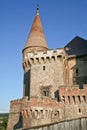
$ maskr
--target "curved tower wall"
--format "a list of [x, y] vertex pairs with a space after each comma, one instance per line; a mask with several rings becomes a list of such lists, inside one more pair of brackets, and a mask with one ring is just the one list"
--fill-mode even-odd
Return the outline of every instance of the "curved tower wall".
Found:
[[25, 72], [24, 77], [24, 96], [28, 96], [30, 97], [35, 96], [39, 97], [44, 96], [44, 92], [47, 88], [48, 90], [48, 94], [49, 92], [48, 96], [52, 98], [55, 98], [56, 94], [56, 92], [59, 86], [62, 86], [66, 84], [65, 77], [66, 76], [65, 69], [65, 62], [64, 64], [65, 56], [64, 51], [63, 49], [59, 49], [55, 52], [52, 50], [48, 50], [48, 51], [44, 53], [45, 52], [37, 52], [36, 54], [32, 53], [27, 53], [23, 61], [23, 67]]

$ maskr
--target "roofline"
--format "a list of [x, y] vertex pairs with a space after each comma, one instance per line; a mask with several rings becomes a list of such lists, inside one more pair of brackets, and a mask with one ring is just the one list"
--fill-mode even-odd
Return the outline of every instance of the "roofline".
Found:
[[42, 48], [49, 49], [49, 48], [42, 46], [31, 46], [23, 48], [22, 53], [23, 53], [25, 49], [33, 47], [34, 49], [34, 47], [38, 47]]
[[82, 54], [84, 55], [67, 55], [67, 59], [80, 57], [83, 56], [87, 56], [87, 54]]

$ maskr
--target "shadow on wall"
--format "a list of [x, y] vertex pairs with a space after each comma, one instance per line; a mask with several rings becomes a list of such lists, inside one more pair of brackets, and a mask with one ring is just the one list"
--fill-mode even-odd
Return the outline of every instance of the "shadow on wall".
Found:
[[74, 75], [73, 76], [74, 80], [73, 78], [74, 84], [78, 84], [80, 89], [83, 89], [83, 84], [87, 84], [87, 56], [83, 56], [81, 57], [82, 56], [76, 58], [76, 64], [74, 68]]
[[23, 119], [21, 114], [20, 112], [19, 118], [19, 122], [18, 120], [17, 124], [15, 124], [13, 129], [16, 130], [22, 128]]
[[28, 71], [24, 74], [24, 96], [26, 96], [30, 97], [30, 70]]
[[55, 97], [59, 103], [61, 100], [59, 94], [59, 90], [57, 90], [57, 92], [56, 90], [54, 94], [55, 96]]

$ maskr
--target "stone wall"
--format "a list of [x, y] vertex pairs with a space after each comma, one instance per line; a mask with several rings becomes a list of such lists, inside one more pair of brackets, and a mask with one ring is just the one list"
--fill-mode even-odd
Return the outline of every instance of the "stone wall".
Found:
[[[55, 52], [52, 50], [50, 50], [44, 53], [45, 52], [37, 52], [36, 54], [32, 53], [27, 53], [24, 58], [23, 61], [23, 67], [25, 72], [24, 77], [25, 96], [30, 96], [30, 97], [34, 96], [38, 96], [39, 97], [43, 96], [42, 92], [42, 88], [48, 88], [49, 90], [49, 94], [50, 92], [49, 97], [55, 98], [55, 94], [59, 86], [66, 85], [66, 81], [65, 79], [66, 75], [65, 70], [64, 57], [65, 59], [65, 53], [63, 49], [59, 49]], [[31, 93], [26, 95], [26, 91], [27, 89], [29, 93], [30, 92]], [[30, 75], [31, 76], [27, 75], [29, 71], [30, 69]], [[30, 90], [30, 91], [28, 90], [29, 88]], [[27, 78], [27, 82], [26, 80]]]
[[71, 87], [73, 84], [77, 84], [80, 85], [80, 88], [84, 87], [81, 85], [83, 84], [87, 84], [87, 56], [82, 56], [78, 57], [72, 56], [70, 57], [68, 57], [67, 62], [67, 79], [66, 77], [67, 82], [67, 86]]
[[11, 104], [9, 119], [8, 124], [8, 129], [6, 130], [12, 130], [14, 127], [15, 129], [22, 128], [27, 128], [35, 126], [44, 125], [48, 124], [53, 123], [64, 121], [65, 121], [82, 118], [87, 117], [87, 85], [84, 85], [84, 89], [79, 89], [79, 87], [77, 86], [75, 87], [74, 85], [70, 90], [69, 88], [61, 87], [58, 89], [59, 101], [58, 101], [55, 99], [50, 98], [46, 97], [42, 98], [32, 97], [29, 101], [28, 97], [23, 98], [23, 99], [12, 101]]
[[13, 104], [13, 101], [11, 101], [10, 106], [9, 118], [8, 121], [7, 130], [12, 130], [16, 128], [21, 128], [22, 124], [21, 112], [22, 102], [24, 101], [20, 100], [15, 100]]
[[26, 129], [21, 129], [24, 130], [87, 130], [87, 118], [81, 118], [79, 119], [73, 120], [62, 122], [57, 123], [53, 124], [46, 125], [42, 126], [35, 127]]

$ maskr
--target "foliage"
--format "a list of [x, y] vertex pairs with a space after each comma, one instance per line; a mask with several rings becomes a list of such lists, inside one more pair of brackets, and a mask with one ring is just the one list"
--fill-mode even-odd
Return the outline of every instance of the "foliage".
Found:
[[7, 125], [8, 121], [8, 114], [7, 113], [5, 114], [0, 114], [0, 117], [2, 117], [2, 123], [0, 123], [0, 130], [6, 130]]
[[9, 113], [0, 113], [0, 117], [8, 117], [9, 115]]

